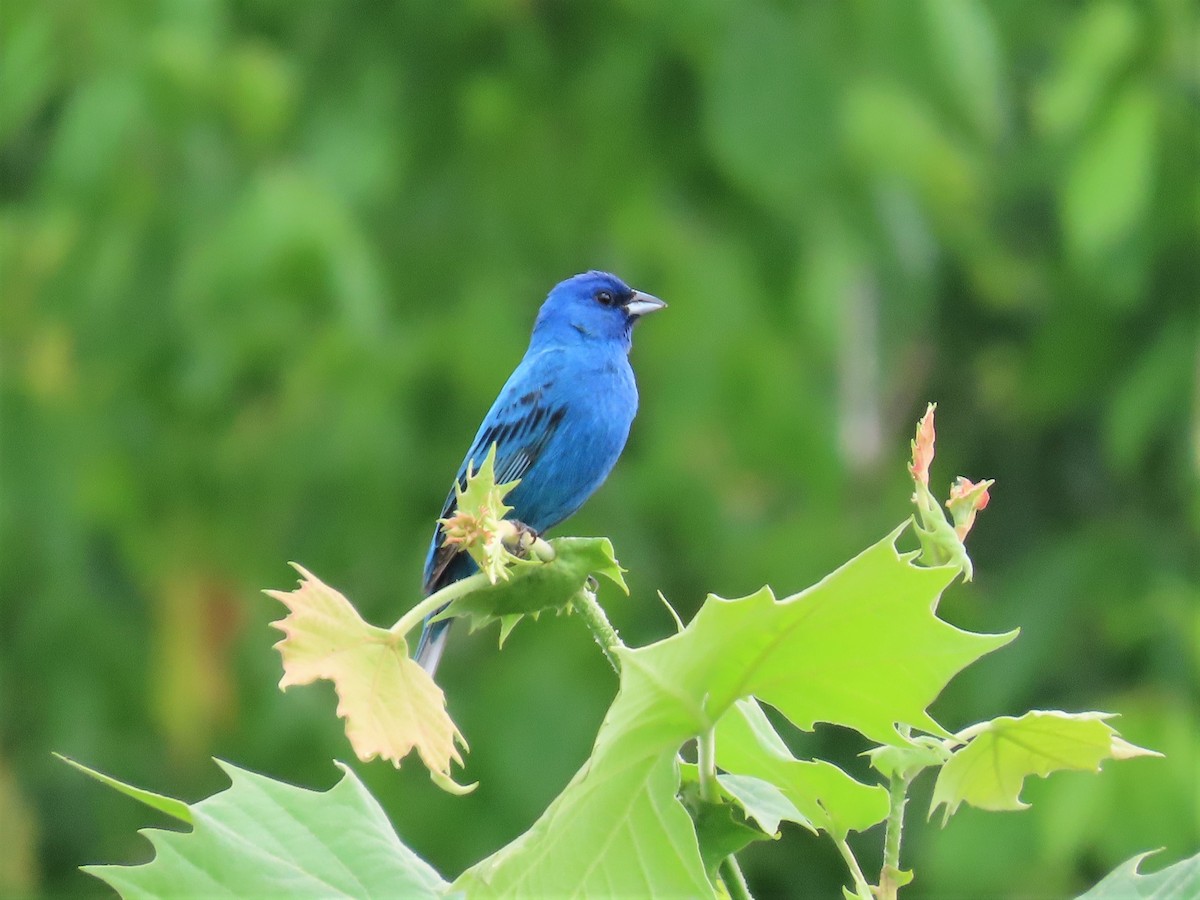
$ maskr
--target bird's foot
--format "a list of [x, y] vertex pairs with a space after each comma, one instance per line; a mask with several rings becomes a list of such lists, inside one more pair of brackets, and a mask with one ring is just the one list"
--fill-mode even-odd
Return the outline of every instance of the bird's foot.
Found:
[[547, 544], [536, 531], [523, 522], [518, 522], [507, 517], [504, 522], [508, 527], [508, 533], [503, 535], [504, 549], [519, 559], [539, 559], [546, 564], [554, 557], [554, 548]]

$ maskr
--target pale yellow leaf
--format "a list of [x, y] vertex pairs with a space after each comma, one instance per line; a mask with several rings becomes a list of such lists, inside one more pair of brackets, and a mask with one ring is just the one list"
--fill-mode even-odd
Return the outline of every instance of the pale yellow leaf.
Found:
[[365, 623], [345, 596], [293, 562], [302, 577], [297, 590], [265, 592], [286, 605], [289, 611], [285, 618], [271, 624], [286, 635], [275, 646], [283, 660], [284, 674], [280, 682], [280, 689], [324, 679], [333, 683], [339, 699], [337, 714], [346, 720], [346, 734], [358, 757], [364, 762], [378, 756], [397, 765], [414, 748], [431, 772], [448, 780], [451, 762], [463, 764], [458, 747], [467, 745], [446, 711], [444, 694], [429, 675], [409, 657], [405, 636]]

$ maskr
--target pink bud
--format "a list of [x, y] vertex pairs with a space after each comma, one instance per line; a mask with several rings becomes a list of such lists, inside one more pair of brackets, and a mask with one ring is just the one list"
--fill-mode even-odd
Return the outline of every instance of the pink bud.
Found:
[[915, 439], [911, 442], [912, 454], [912, 460], [909, 466], [909, 470], [916, 482], [928, 488], [929, 469], [934, 457], [935, 432], [934, 419], [935, 403], [929, 403], [924, 415], [917, 425]]
[[964, 539], [972, 527], [977, 512], [985, 509], [990, 501], [989, 489], [994, 484], [994, 480], [988, 479], [975, 483], [960, 475], [953, 484], [946, 505], [950, 512], [955, 524], [955, 530], [960, 540]]

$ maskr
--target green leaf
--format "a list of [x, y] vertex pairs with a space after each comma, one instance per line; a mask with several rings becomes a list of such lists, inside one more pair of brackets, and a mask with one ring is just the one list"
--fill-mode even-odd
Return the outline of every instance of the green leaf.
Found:
[[693, 823], [696, 830], [705, 871], [711, 881], [715, 882], [720, 864], [730, 855], [738, 852], [754, 841], [771, 840], [770, 835], [764, 833], [758, 828], [748, 824], [736, 805], [729, 803], [701, 803], [692, 811]]
[[886, 819], [889, 807], [887, 791], [880, 785], [870, 786], [860, 783], [833, 764], [823, 761], [804, 761], [794, 758], [754, 699], [740, 700], [723, 716], [716, 729], [717, 758], [719, 766], [728, 772], [754, 776], [773, 784], [797, 810], [798, 816], [780, 816], [815, 831], [822, 830], [842, 839], [851, 831], [863, 831]]
[[770, 835], [778, 834], [781, 821], [791, 821], [812, 828], [804, 816], [777, 786], [764, 779], [744, 775], [718, 774], [718, 782], [724, 792], [738, 802], [747, 816], [757, 822], [763, 832]]
[[[894, 728], [897, 720], [945, 735], [924, 710], [956, 672], [983, 654], [1007, 642], [1013, 635], [974, 635], [952, 627], [935, 616], [936, 601], [958, 570], [918, 568], [894, 546], [907, 523], [806, 591], [778, 602], [767, 589], [740, 600], [708, 599], [693, 621], [679, 634], [641, 649], [621, 649], [621, 688], [602, 725], [590, 759], [526, 834], [465, 872], [453, 886], [474, 896], [645, 896], [713, 894], [691, 821], [676, 797], [679, 782], [676, 755], [683, 742], [713, 727], [743, 696], [758, 695], [806, 729], [821, 720], [845, 725], [885, 743], [906, 743]], [[762, 776], [721, 761], [722, 737], [718, 727], [717, 750], [720, 765], [735, 774]], [[806, 817], [810, 813], [785, 786], [770, 778]], [[830, 770], [816, 765], [820, 778], [830, 781]], [[862, 792], [852, 786], [846, 793], [858, 798]]]
[[925, 710], [953, 675], [986, 653], [1006, 644], [1016, 635], [979, 635], [962, 631], [935, 617], [937, 598], [959, 572], [956, 567], [921, 568], [895, 550], [895, 541], [909, 525], [905, 524], [806, 591], [778, 601], [768, 588], [736, 601], [711, 596], [684, 633], [644, 649], [624, 654], [628, 665], [653, 684], [696, 683], [704, 688], [695, 712], [703, 728], [711, 726], [736, 700], [751, 694], [776, 707], [798, 726], [809, 731], [817, 721], [848, 726], [881, 743], [908, 743], [894, 728], [897, 722], [949, 737]]
[[189, 807], [194, 827], [189, 833], [152, 829], [143, 830], [156, 852], [154, 860], [140, 866], [92, 865], [83, 869], [109, 884], [125, 897], [199, 896], [212, 897], [282, 896], [296, 897], [375, 896], [438, 897], [448, 887], [438, 873], [399, 841], [378, 804], [352, 772], [342, 765], [343, 778], [327, 792], [310, 791], [279, 782], [218, 761], [231, 780], [230, 788]]
[[988, 810], [1016, 810], [1028, 807], [1019, 797], [1025, 778], [1031, 775], [1048, 776], [1051, 772], [1064, 770], [1099, 771], [1102, 760], [1161, 754], [1125, 742], [1106, 721], [1112, 714], [1092, 712], [1074, 714], [1056, 711], [1031, 711], [1020, 717], [1000, 717], [967, 729], [959, 737], [970, 742], [954, 753], [939, 773], [931, 803], [930, 816], [943, 803], [946, 807], [943, 822], [947, 821], [963, 802]]
[[516, 840], [463, 873], [451, 888], [474, 897], [552, 897], [566, 894], [583, 897], [713, 896], [714, 890], [706, 875], [692, 821], [676, 797], [680, 780], [674, 753], [682, 742], [656, 722], [639, 732], [608, 726], [605, 721], [591, 758], [533, 826]]
[[182, 801], [145, 790], [128, 784], [86, 766], [62, 754], [54, 753], [54, 756], [92, 778], [148, 806], [187, 824], [194, 824], [191, 811], [187, 804]]
[[1153, 874], [1142, 875], [1137, 872], [1142, 861], [1158, 850], [1139, 854], [1121, 865], [1090, 890], [1076, 900], [1193, 900], [1200, 895], [1200, 853]]
[[[752, 776], [718, 773], [717, 780], [724, 800], [733, 802], [740, 806], [746, 819], [752, 819], [757, 822], [762, 832], [769, 836], [777, 836], [781, 821], [796, 822], [814, 830], [804, 817], [778, 787], [766, 780]], [[698, 766], [693, 763], [681, 763], [679, 765], [681, 777], [681, 796], [699, 784]]]
[[[705, 870], [710, 880], [715, 882], [720, 864], [726, 857], [739, 851], [754, 841], [771, 840], [778, 826], [778, 818], [774, 819], [776, 828], [768, 830], [749, 823], [749, 809], [735, 796], [725, 794], [716, 802], [704, 800], [701, 795], [697, 767], [693, 764], [680, 764], [681, 784], [679, 795], [680, 801], [690, 814], [694, 825]], [[770, 785], [760, 781], [763, 790], [750, 789], [762, 799]], [[760, 805], [759, 811], [770, 818]], [[761, 827], [763, 821], [755, 819]]]
[[593, 575], [604, 576], [628, 593], [622, 570], [616, 559], [611, 541], [606, 538], [563, 537], [549, 541], [555, 552], [555, 559], [545, 563], [521, 562], [510, 569], [511, 577], [454, 599], [436, 618], [468, 617], [473, 631], [498, 619], [502, 620], [502, 637], [506, 637], [521, 615], [565, 607]]

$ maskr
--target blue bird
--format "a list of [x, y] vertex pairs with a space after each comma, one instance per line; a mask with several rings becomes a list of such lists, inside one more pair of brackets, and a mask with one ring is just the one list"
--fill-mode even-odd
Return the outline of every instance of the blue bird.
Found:
[[[505, 501], [514, 508], [507, 517], [521, 522], [540, 534], [571, 516], [606, 479], [624, 448], [638, 404], [638, 392], [629, 360], [633, 324], [642, 316], [667, 306], [656, 297], [634, 290], [614, 275], [593, 270], [563, 281], [552, 289], [537, 315], [528, 350], [485, 417], [459, 470], [456, 481], [464, 487], [468, 462], [477, 467], [496, 443], [495, 472], [497, 484], [521, 479]], [[442, 546], [443, 530], [436, 527], [424, 567], [423, 591], [428, 595], [478, 570], [468, 554]], [[436, 671], [448, 634], [450, 620], [426, 621], [414, 658], [431, 675]], [[454, 513], [456, 494], [452, 488], [441, 513], [443, 519]]]

